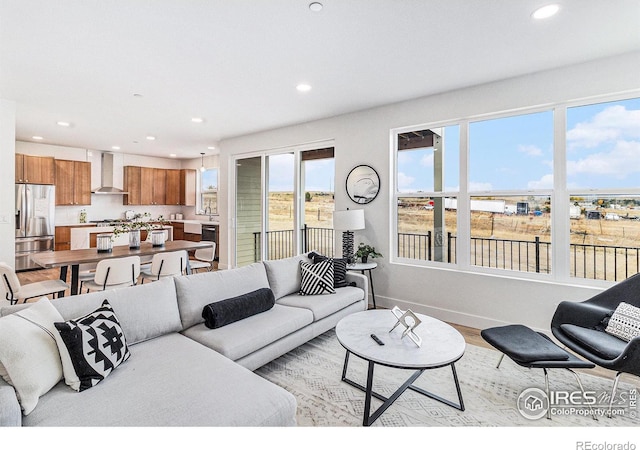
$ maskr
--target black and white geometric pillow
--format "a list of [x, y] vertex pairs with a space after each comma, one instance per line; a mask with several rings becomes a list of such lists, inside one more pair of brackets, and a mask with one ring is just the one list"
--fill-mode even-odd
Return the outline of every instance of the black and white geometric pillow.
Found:
[[330, 259], [333, 261], [334, 267], [334, 288], [338, 288], [345, 287], [350, 285], [346, 278], [347, 266], [347, 260], [343, 258], [329, 258], [323, 255], [318, 254], [314, 252], [310, 252], [309, 256], [315, 264]]
[[329, 259], [316, 264], [300, 261], [301, 275], [301, 280], [300, 295], [317, 295], [322, 294], [335, 293], [334, 285], [334, 268], [333, 261]]
[[624, 302], [621, 302], [616, 309], [609, 320], [605, 331], [608, 333], [628, 342], [634, 338], [640, 335], [640, 309], [634, 306]]
[[123, 331], [113, 310], [108, 301], [104, 300], [101, 307], [89, 314], [77, 319], [64, 322], [57, 322], [55, 325], [66, 348], [72, 367], [64, 367], [69, 361], [62, 357], [66, 383], [80, 392], [94, 386], [104, 379], [117, 367], [129, 358], [130, 354]]

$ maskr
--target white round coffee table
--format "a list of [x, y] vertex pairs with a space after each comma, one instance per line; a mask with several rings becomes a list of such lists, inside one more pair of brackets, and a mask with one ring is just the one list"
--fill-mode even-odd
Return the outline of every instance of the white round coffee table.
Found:
[[[390, 310], [369, 310], [350, 315], [340, 320], [335, 329], [338, 341], [346, 350], [342, 376], [343, 381], [365, 392], [365, 403], [363, 425], [369, 427], [407, 388], [463, 411], [464, 405], [454, 363], [463, 356], [466, 346], [464, 339], [456, 329], [437, 319], [421, 314], [415, 314], [422, 322], [414, 331], [422, 340], [420, 348], [408, 337], [402, 338], [403, 327], [399, 326], [389, 332], [398, 320]], [[433, 394], [412, 384], [425, 370], [438, 368], [451, 366], [458, 398], [457, 404]], [[388, 398], [373, 391], [372, 387], [375, 364], [402, 369], [411, 369], [416, 370], [411, 377]], [[348, 364], [351, 353], [369, 362], [366, 387], [359, 384], [347, 377]], [[384, 402], [377, 410], [371, 413], [370, 409], [372, 396]], [[385, 345], [380, 345], [373, 340], [372, 334], [376, 335]]]

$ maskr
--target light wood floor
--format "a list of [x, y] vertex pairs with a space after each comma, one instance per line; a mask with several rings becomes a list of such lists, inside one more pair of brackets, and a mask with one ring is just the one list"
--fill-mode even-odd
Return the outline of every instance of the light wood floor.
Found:
[[[479, 329], [453, 323], [450, 324], [461, 333], [467, 344], [487, 348], [493, 348], [481, 337]], [[18, 277], [21, 283], [29, 283], [49, 279], [55, 279], [59, 278], [59, 269], [46, 269], [44, 270], [39, 270], [22, 272], [18, 273]], [[615, 372], [597, 367], [594, 369], [589, 369], [582, 372], [613, 380], [615, 376]], [[637, 377], [625, 374], [621, 378], [621, 382], [624, 381], [638, 385], [639, 381]], [[64, 295], [69, 297], [70, 293], [68, 289]], [[214, 265], [214, 270], [217, 270], [217, 261]], [[67, 282], [70, 282], [70, 275], [69, 273]], [[499, 361], [496, 358], [496, 364]], [[525, 367], [523, 370], [527, 370]]]

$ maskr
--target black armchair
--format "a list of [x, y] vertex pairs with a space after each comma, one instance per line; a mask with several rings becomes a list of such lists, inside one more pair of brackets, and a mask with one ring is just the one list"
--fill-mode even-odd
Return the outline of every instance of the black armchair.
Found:
[[628, 342], [605, 332], [607, 321], [620, 303], [624, 302], [640, 308], [640, 274], [636, 274], [583, 302], [572, 302], [564, 301], [559, 304], [551, 323], [551, 330], [554, 336], [563, 344], [574, 352], [599, 366], [617, 372], [613, 385], [609, 410], [610, 415], [620, 375], [624, 373], [640, 376], [640, 337], [635, 338]]

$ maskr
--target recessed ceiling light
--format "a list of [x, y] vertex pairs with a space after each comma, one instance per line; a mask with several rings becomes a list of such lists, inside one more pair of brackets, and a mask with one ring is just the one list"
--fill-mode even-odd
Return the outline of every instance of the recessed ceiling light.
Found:
[[156, 139], [155, 137], [150, 135], [151, 136], [147, 136], [146, 139], [152, 141]]
[[58, 120], [57, 125], [64, 127], [69, 127], [71, 124], [68, 122], [63, 121], [59, 121]]
[[121, 147], [119, 146], [112, 146], [112, 149], [115, 150], [120, 150]]
[[313, 2], [309, 4], [309, 9], [314, 12], [318, 12], [322, 10], [323, 8], [323, 4], [319, 2]]
[[296, 89], [300, 92], [307, 92], [311, 90], [311, 86], [309, 84], [301, 83], [296, 86]]
[[177, 155], [175, 153], [171, 153], [169, 156], [172, 158], [175, 158]]
[[43, 137], [41, 136], [32, 136], [32, 139], [37, 140], [43, 140]]
[[555, 4], [550, 4], [537, 9], [533, 12], [532, 17], [535, 19], [545, 19], [551, 17], [557, 13], [560, 9], [559, 5]]
[[192, 122], [197, 123], [202, 123], [204, 120], [202, 118], [198, 117], [193, 117], [191, 120]]
[[214, 146], [210, 146], [206, 148], [210, 150], [215, 150], [216, 147]]

